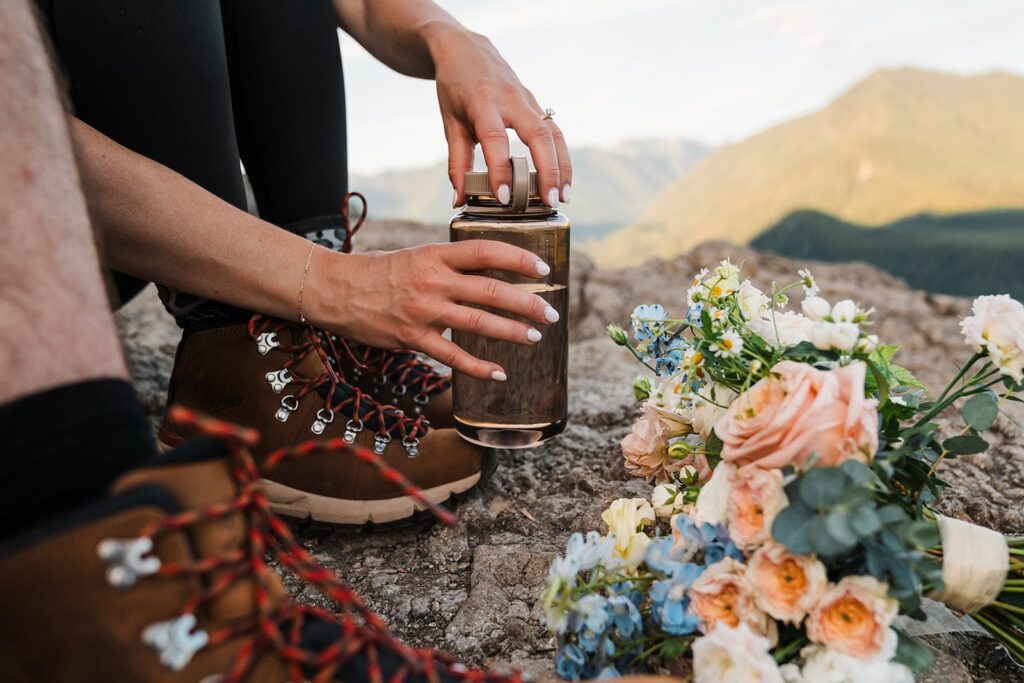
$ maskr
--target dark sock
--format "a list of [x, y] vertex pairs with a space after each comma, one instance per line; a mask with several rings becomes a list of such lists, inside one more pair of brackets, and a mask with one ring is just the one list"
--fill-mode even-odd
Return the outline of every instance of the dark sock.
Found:
[[103, 379], [62, 386], [22, 398], [0, 407], [0, 455], [7, 484], [5, 494], [0, 502], [0, 538], [5, 538], [94, 499], [105, 496], [111, 483], [124, 473], [156, 455], [153, 432], [129, 383], [121, 380]]
[[343, 217], [339, 214], [312, 217], [282, 226], [287, 230], [334, 251], [343, 251], [347, 244], [347, 233]]

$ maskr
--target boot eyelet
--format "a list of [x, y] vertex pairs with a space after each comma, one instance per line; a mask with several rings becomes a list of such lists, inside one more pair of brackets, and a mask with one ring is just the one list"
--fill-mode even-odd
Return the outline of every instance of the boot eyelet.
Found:
[[354, 442], [358, 434], [364, 427], [362, 420], [357, 418], [355, 419], [350, 419], [346, 424], [346, 430], [343, 436], [343, 440], [347, 443], [350, 444]]
[[142, 641], [158, 651], [161, 664], [173, 671], [181, 671], [188, 665], [195, 653], [205, 647], [209, 641], [209, 635], [202, 629], [193, 630], [198, 622], [192, 613], [186, 613], [176, 618], [151, 624], [142, 633]]
[[328, 409], [319, 409], [317, 413], [317, 418], [311, 426], [311, 430], [314, 434], [321, 435], [325, 430], [327, 425], [334, 421], [334, 412]]
[[392, 396], [399, 397], [404, 396], [407, 392], [407, 387], [404, 385], [396, 385], [392, 390]]
[[412, 439], [403, 439], [402, 443], [406, 451], [408, 458], [413, 459], [419, 456], [418, 446], [420, 441], [417, 437]]
[[295, 396], [289, 394], [282, 398], [280, 407], [275, 414], [275, 418], [281, 422], [285, 422], [289, 419], [290, 415], [298, 409], [299, 400]]
[[385, 375], [379, 375], [375, 378], [374, 382], [376, 385], [382, 387], [387, 385], [389, 381]]
[[383, 454], [391, 440], [390, 435], [385, 435], [377, 434], [374, 438], [374, 452], [379, 455]]
[[258, 335], [256, 342], [257, 346], [257, 350], [260, 355], [266, 355], [271, 349], [279, 347], [280, 345], [276, 332], [265, 332]]
[[420, 406], [424, 406], [428, 404], [430, 397], [425, 394], [421, 393], [414, 396], [413, 400], [416, 404]]
[[269, 382], [274, 393], [281, 393], [286, 385], [290, 383], [293, 379], [288, 370], [286, 368], [273, 372], [266, 373], [266, 380]]
[[99, 557], [107, 566], [106, 577], [109, 584], [117, 588], [128, 588], [134, 585], [138, 578], [154, 574], [162, 567], [159, 558], [154, 556], [147, 556], [153, 549], [152, 539], [145, 537], [130, 539], [105, 539], [99, 543], [96, 550]]

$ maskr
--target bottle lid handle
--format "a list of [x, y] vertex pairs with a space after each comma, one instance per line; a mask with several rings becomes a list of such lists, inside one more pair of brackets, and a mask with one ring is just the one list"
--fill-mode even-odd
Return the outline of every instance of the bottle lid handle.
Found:
[[511, 205], [512, 210], [517, 213], [522, 213], [526, 211], [529, 200], [530, 173], [527, 161], [525, 157], [511, 157], [512, 169], [512, 182], [513, 186], [512, 190]]

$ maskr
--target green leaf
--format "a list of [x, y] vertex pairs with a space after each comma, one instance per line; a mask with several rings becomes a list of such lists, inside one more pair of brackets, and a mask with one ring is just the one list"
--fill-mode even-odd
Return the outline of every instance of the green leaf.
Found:
[[878, 483], [878, 478], [867, 465], [855, 460], [848, 460], [839, 465], [839, 469], [856, 484], [862, 486], [868, 485], [872, 486]]
[[845, 509], [837, 508], [829, 512], [825, 518], [825, 527], [831, 537], [840, 544], [847, 547], [851, 547], [857, 544], [859, 536], [851, 529], [849, 513]]
[[988, 447], [988, 443], [983, 439], [976, 435], [969, 434], [953, 437], [942, 442], [942, 447], [951, 454], [956, 455], [970, 455], [984, 452]]
[[777, 541], [785, 546], [794, 554], [808, 554], [813, 550], [807, 532], [807, 525], [813, 518], [813, 513], [800, 504], [791, 504], [778, 514], [772, 526], [772, 535]]
[[925, 389], [924, 385], [907, 369], [898, 365], [889, 365], [890, 375], [896, 384], [921, 389]]
[[899, 349], [899, 347], [895, 345], [879, 345], [872, 354], [872, 358], [885, 365], [889, 364], [895, 356]]
[[858, 536], [863, 537], [869, 536], [873, 534], [881, 528], [881, 523], [874, 509], [868, 505], [864, 505], [855, 508], [850, 512], [849, 526]]
[[896, 629], [898, 640], [896, 652], [893, 660], [908, 667], [915, 672], [921, 672], [927, 669], [931, 664], [934, 658], [932, 654], [928, 649], [911, 638], [901, 631]]
[[987, 430], [995, 421], [999, 413], [997, 399], [994, 393], [988, 391], [971, 397], [964, 405], [962, 409], [962, 415], [964, 420], [969, 426], [978, 431]]
[[890, 383], [882, 369], [875, 362], [868, 360], [867, 364], [873, 378], [874, 378], [878, 396], [880, 400], [879, 407], [880, 409], [884, 407], [888, 401], [890, 392]]
[[841, 496], [848, 483], [848, 479], [839, 468], [814, 468], [804, 474], [799, 481], [798, 488], [800, 498], [804, 504], [813, 509], [823, 509], [835, 504]]
[[941, 542], [939, 530], [937, 524], [929, 521], [919, 520], [911, 523], [907, 528], [905, 534], [908, 540], [920, 548], [927, 549], [937, 547]]
[[851, 544], [832, 536], [828, 529], [825, 516], [815, 515], [806, 526], [806, 531], [810, 544], [818, 555], [823, 558], [833, 558], [841, 555], [856, 545], [856, 539]]

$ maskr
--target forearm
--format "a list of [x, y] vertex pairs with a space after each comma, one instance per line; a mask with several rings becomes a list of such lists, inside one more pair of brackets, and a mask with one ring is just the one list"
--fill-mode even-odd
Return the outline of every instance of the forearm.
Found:
[[439, 53], [446, 44], [463, 38], [482, 39], [470, 32], [449, 14], [430, 0], [333, 0], [340, 26], [380, 61], [398, 72], [414, 77], [432, 79], [435, 75], [435, 65]]
[[182, 176], [119, 145], [74, 118], [71, 128], [84, 190], [105, 265], [140, 278], [211, 299], [289, 319], [297, 317], [297, 297], [310, 242], [259, 219], [223, 201]]

